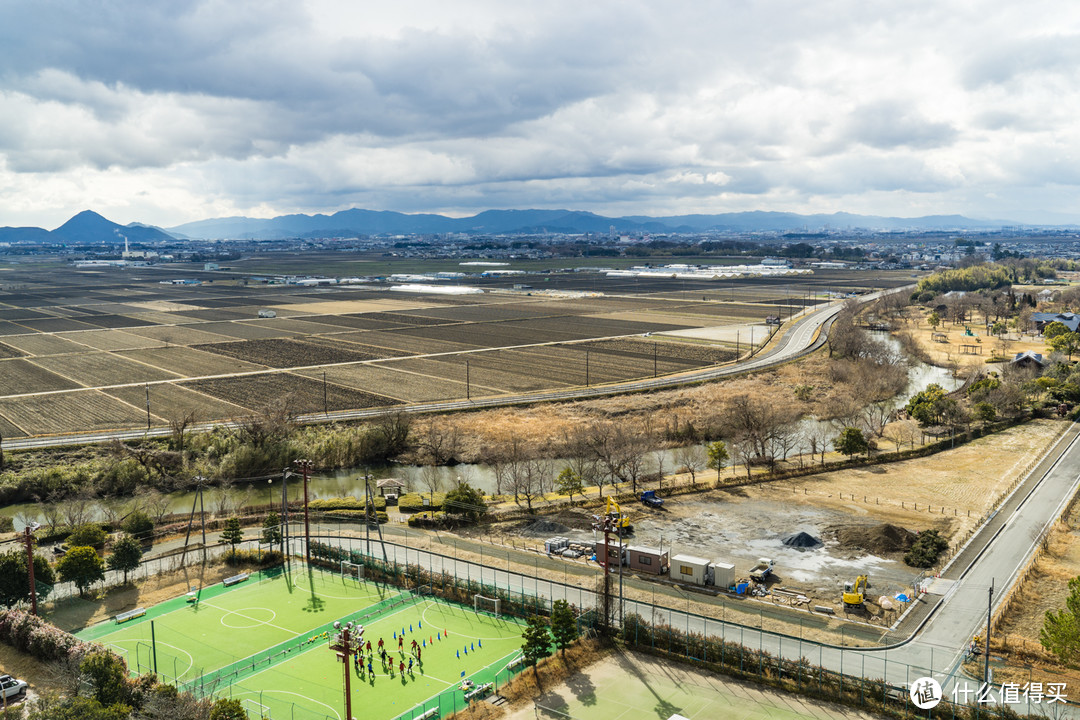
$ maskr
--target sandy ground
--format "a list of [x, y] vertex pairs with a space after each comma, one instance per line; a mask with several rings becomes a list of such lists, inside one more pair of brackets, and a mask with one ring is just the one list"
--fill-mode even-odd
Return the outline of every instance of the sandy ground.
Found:
[[[958, 369], [989, 369], [986, 361], [994, 356], [1012, 357], [1017, 353], [1028, 351], [1046, 354], [1048, 349], [1041, 336], [1013, 331], [1005, 334], [1004, 340], [986, 333], [986, 319], [980, 314], [976, 313], [972, 322], [965, 324], [975, 336], [966, 336], [964, 324], [955, 325], [948, 321], [943, 320], [936, 330], [930, 327], [926, 319], [930, 313], [930, 309], [913, 306], [908, 310], [914, 320], [902, 328], [917, 340], [920, 348], [932, 359], [933, 364], [949, 368], [954, 362]], [[934, 334], [945, 334], [945, 341], [932, 339]], [[969, 349], [962, 348], [963, 344], [976, 347], [975, 354]]]
[[621, 720], [646, 720], [665, 719], [676, 712], [692, 720], [708, 720], [725, 717], [753, 720], [768, 718], [805, 718], [819, 720], [830, 718], [872, 718], [876, 716], [828, 703], [671, 663], [634, 652], [616, 652], [573, 675], [564, 682], [546, 691], [535, 703], [540, 706], [553, 709], [566, 715], [546, 714], [531, 703], [514, 709], [506, 716], [508, 720], [534, 720], [538, 718], [552, 718], [582, 720], [617, 718]]
[[752, 339], [755, 344], [759, 344], [768, 337], [772, 328], [762, 324], [742, 324], [695, 328], [655, 333], [660, 336], [691, 338], [734, 344], [738, 341], [745, 347], [749, 347]]

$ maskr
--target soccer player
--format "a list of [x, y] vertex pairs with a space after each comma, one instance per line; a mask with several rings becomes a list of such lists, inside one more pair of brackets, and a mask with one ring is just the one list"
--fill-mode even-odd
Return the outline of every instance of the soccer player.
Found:
[[399, 671], [403, 676], [405, 671], [405, 666], [404, 661], [400, 661], [399, 664]]

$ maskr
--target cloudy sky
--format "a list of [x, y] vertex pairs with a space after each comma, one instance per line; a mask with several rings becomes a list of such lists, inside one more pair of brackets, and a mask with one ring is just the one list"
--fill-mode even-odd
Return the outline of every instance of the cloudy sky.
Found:
[[604, 0], [525, 2], [470, 0], [382, 3], [330, 0], [209, 1], [11, 0], [0, 4], [0, 225], [58, 226], [78, 210], [91, 208], [118, 222], [142, 221], [168, 226], [209, 217], [334, 211], [351, 207], [466, 215], [490, 208], [561, 207], [617, 215], [775, 210], [912, 216], [945, 213], [1028, 222], [1080, 221], [1080, 5], [1071, 2], [924, 0], [890, 3], [856, 0], [608, 2]]

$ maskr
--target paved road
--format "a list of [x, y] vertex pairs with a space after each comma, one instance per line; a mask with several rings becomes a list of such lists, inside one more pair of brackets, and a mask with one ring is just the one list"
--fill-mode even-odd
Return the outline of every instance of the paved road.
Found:
[[[419, 414], [504, 406], [541, 402], [584, 399], [698, 383], [776, 366], [814, 351], [825, 343], [828, 327], [841, 309], [840, 304], [831, 304], [811, 311], [789, 325], [774, 345], [747, 360], [730, 365], [636, 381], [555, 391], [499, 396], [456, 401], [421, 403], [384, 408], [338, 411], [298, 416], [298, 422], [309, 424], [377, 417], [389, 411]], [[4, 438], [0, 444], [6, 450], [38, 448], [97, 443], [113, 440], [125, 440], [167, 436], [172, 432], [167, 426], [148, 429], [123, 430], [18, 438]], [[189, 429], [196, 432], [207, 432], [217, 427], [231, 425], [227, 421], [193, 426]], [[878, 297], [880, 292], [861, 297], [864, 302]]]

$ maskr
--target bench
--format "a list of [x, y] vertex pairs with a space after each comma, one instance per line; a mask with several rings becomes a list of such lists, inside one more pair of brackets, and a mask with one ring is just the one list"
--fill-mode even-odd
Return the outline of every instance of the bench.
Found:
[[493, 688], [493, 683], [486, 683], [479, 686], [473, 690], [465, 694], [464, 697], [466, 701], [470, 701], [476, 698], [482, 697], [484, 695]]
[[430, 720], [438, 716], [438, 708], [436, 707], [428, 710], [418, 717], [417, 720]]
[[239, 583], [244, 581], [248, 579], [250, 575], [249, 573], [242, 573], [224, 579], [222, 582], [225, 587], [228, 587]]
[[145, 608], [140, 607], [132, 610], [117, 614], [114, 618], [116, 623], [118, 624], [140, 617], [145, 616], [146, 612]]

